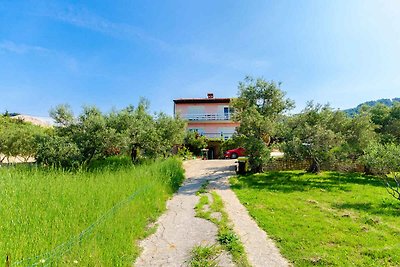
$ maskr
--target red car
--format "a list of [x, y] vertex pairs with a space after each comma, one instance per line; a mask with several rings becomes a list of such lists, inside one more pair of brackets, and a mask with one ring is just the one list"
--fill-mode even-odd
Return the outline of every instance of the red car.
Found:
[[228, 151], [224, 152], [224, 157], [227, 158], [235, 159], [241, 156], [244, 156], [245, 154], [245, 149], [243, 148], [235, 148], [237, 149], [226, 150]]

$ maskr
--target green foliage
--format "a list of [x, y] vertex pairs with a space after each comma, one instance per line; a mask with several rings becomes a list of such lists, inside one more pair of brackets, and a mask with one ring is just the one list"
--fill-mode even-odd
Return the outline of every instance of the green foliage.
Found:
[[46, 134], [49, 130], [43, 128], [24, 121], [7, 117], [0, 117], [0, 163], [6, 158], [14, 157], [18, 156], [23, 158], [26, 162], [30, 158], [35, 156], [37, 151], [37, 140]]
[[54, 136], [42, 139], [41, 149], [38, 158], [39, 162], [51, 165], [66, 167], [85, 165], [89, 166], [91, 161], [122, 153], [129, 154], [133, 162], [137, 162], [140, 157], [145, 158], [153, 158], [170, 155], [172, 147], [183, 142], [185, 122], [178, 118], [173, 118], [162, 113], [153, 116], [149, 114], [147, 101], [142, 99], [137, 108], [130, 106], [120, 111], [113, 111], [108, 114], [103, 114], [100, 110], [95, 107], [85, 107], [80, 115], [76, 119], [68, 105], [61, 105], [51, 111], [51, 115], [57, 123]]
[[344, 121], [342, 131], [346, 142], [343, 146], [343, 152], [346, 153], [346, 157], [351, 159], [354, 161], [363, 155], [365, 150], [370, 143], [374, 143], [378, 140], [378, 136], [375, 131], [377, 127], [372, 121], [371, 113], [365, 112], [360, 112], [352, 118]]
[[193, 153], [186, 147], [185, 146], [178, 148], [178, 151], [177, 156], [181, 157], [185, 160], [190, 159], [193, 157]]
[[262, 172], [262, 168], [265, 163], [269, 160], [270, 156], [270, 151], [266, 143], [262, 140], [253, 136], [248, 136], [250, 137], [246, 137], [244, 143], [244, 147], [246, 148], [246, 152], [249, 156], [248, 161], [250, 167], [253, 172]]
[[197, 246], [193, 248], [191, 261], [190, 260], [189, 265], [192, 267], [216, 267], [219, 265], [218, 264], [216, 260], [219, 255], [221, 249], [217, 246], [213, 245], [211, 246]]
[[280, 115], [293, 108], [294, 108], [294, 102], [289, 99], [285, 99], [285, 93], [280, 88], [281, 83], [277, 83], [273, 81], [267, 81], [262, 78], [255, 79], [247, 75], [244, 80], [245, 81], [239, 83], [239, 97], [234, 102], [233, 106], [235, 109], [235, 115], [240, 117], [242, 112], [244, 112], [247, 107], [255, 107], [258, 113], [265, 117], [268, 117], [272, 121], [278, 119]]
[[379, 105], [390, 107], [394, 105], [396, 102], [400, 102], [400, 98], [394, 98], [392, 99], [381, 99], [373, 101], [368, 101], [358, 105], [357, 107], [350, 109], [344, 110], [345, 113], [351, 116], [354, 116], [358, 114], [364, 109], [369, 107], [373, 107]]
[[294, 101], [285, 98], [285, 93], [280, 89], [280, 85], [272, 81], [268, 82], [261, 78], [255, 79], [251, 77], [246, 77], [244, 81], [239, 83], [239, 97], [233, 101], [232, 106], [235, 111], [233, 119], [241, 123], [237, 130], [237, 134], [234, 138], [241, 142], [246, 150], [249, 157], [249, 161], [250, 167], [253, 172], [260, 172], [262, 167], [269, 158], [269, 153], [267, 146], [270, 142], [272, 136], [276, 134], [278, 127], [278, 123], [281, 119], [283, 114], [294, 107]]
[[55, 167], [76, 167], [80, 165], [84, 160], [80, 151], [77, 145], [71, 140], [68, 137], [53, 135], [41, 137], [38, 143], [38, 151], [36, 157], [37, 163]]
[[[75, 119], [72, 112], [68, 106], [61, 105], [50, 112], [53, 118], [58, 124], [55, 128], [55, 132], [56, 138], [49, 142], [56, 145], [58, 143], [62, 149], [58, 157], [58, 165], [65, 166], [61, 163], [69, 163], [62, 158], [66, 155], [64, 153], [69, 147], [74, 154], [71, 159], [82, 164], [88, 164], [92, 159], [104, 156], [108, 148], [111, 147], [114, 140], [115, 129], [107, 127], [107, 122], [105, 117], [97, 107], [84, 107], [82, 113]], [[51, 154], [53, 161], [56, 161], [57, 154]], [[42, 157], [45, 163], [46, 159]], [[42, 156], [46, 156], [45, 152]], [[79, 152], [79, 156], [75, 154]]]
[[228, 139], [222, 142], [221, 147], [221, 151], [224, 152], [228, 150], [233, 149], [240, 147], [244, 146], [243, 145], [240, 139], [238, 138], [233, 137], [233, 138]]
[[366, 150], [364, 155], [360, 158], [360, 162], [361, 162], [367, 167], [369, 172], [380, 175], [380, 177], [383, 181], [387, 189], [388, 193], [398, 200], [400, 201], [400, 179], [399, 175], [400, 171], [400, 145], [393, 144], [388, 144], [384, 145], [377, 143], [371, 143]]
[[320, 164], [335, 160], [335, 152], [339, 150], [344, 141], [344, 137], [341, 133], [341, 129], [343, 125], [344, 116], [341, 116], [341, 112], [335, 112], [328, 106], [314, 105], [311, 101], [304, 110], [300, 114], [293, 116], [287, 120], [287, 131], [285, 137], [286, 142], [283, 147], [284, 152], [287, 157], [298, 159], [311, 159], [313, 162], [308, 171], [315, 172], [320, 172]]
[[201, 155], [201, 149], [203, 149], [207, 147], [207, 139], [205, 136], [201, 136], [196, 132], [187, 131], [185, 136], [184, 139], [184, 144], [193, 154], [197, 156]]
[[[173, 158], [137, 166], [132, 165], [129, 158], [112, 157], [104, 161], [95, 161], [91, 171], [77, 171], [71, 172], [57, 169], [20, 166], [0, 168], [0, 190], [2, 196], [0, 200], [0, 256], [4, 259], [8, 254], [14, 264], [21, 260], [25, 260], [20, 266], [33, 266], [43, 259], [48, 266], [131, 266], [139, 252], [138, 241], [150, 233], [153, 229], [147, 229], [148, 224], [155, 221], [165, 209], [165, 203], [182, 182], [184, 177], [181, 162]], [[59, 254], [46, 254], [65, 242], [66, 246], [62, 247]], [[135, 193], [134, 198], [120, 206], [117, 204]], [[95, 222], [105, 214], [105, 221], [88, 228]], [[82, 238], [75, 239], [86, 228], [89, 232]], [[108, 214], [115, 206], [119, 208]], [[33, 257], [31, 261], [27, 259]]]
[[390, 266], [397, 266], [400, 261], [399, 230], [400, 221], [398, 201], [385, 194], [385, 186], [374, 177], [357, 174], [342, 174], [330, 172], [323, 172], [317, 175], [296, 171], [294, 172], [270, 172], [263, 174], [236, 177], [231, 179], [232, 188], [240, 200], [261, 228], [265, 230], [275, 241], [281, 252], [294, 266]]
[[178, 118], [173, 118], [163, 113], [158, 113], [156, 120], [156, 130], [160, 140], [158, 148], [162, 154], [166, 155], [170, 153], [173, 146], [176, 145], [182, 144], [185, 136], [185, 132], [186, 124], [182, 119]]
[[[208, 183], [205, 183], [199, 191], [200, 197], [199, 203], [195, 207], [196, 212], [196, 216], [206, 219], [212, 222], [217, 225], [218, 229], [218, 234], [217, 239], [220, 245], [226, 250], [230, 252], [236, 264], [239, 266], [247, 267], [250, 266], [247, 257], [243, 244], [239, 238], [234, 231], [230, 221], [226, 212], [224, 209], [224, 205], [222, 200], [220, 196], [214, 191], [211, 192], [211, 197], [212, 201], [210, 204], [210, 199], [205, 193], [207, 192], [206, 187]], [[221, 217], [220, 219], [211, 215], [216, 213], [220, 213]], [[207, 211], [205, 208], [207, 205], [209, 208]]]
[[388, 107], [382, 104], [379, 104], [369, 109], [365, 109], [371, 114], [372, 120], [377, 126], [377, 132], [380, 136], [382, 143], [390, 143], [394, 142], [395, 143], [400, 144], [400, 102], [395, 102], [392, 107]]

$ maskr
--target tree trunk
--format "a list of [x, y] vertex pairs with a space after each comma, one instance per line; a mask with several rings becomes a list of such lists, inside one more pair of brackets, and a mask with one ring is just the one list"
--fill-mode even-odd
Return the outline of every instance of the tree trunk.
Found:
[[308, 169], [307, 172], [314, 173], [319, 173], [321, 171], [320, 166], [320, 165], [317, 159], [313, 159], [312, 162], [312, 163]]
[[135, 145], [133, 145], [131, 151], [131, 157], [132, 163], [135, 163], [137, 160], [137, 146]]
[[96, 149], [94, 149], [89, 156], [85, 162], [86, 167], [88, 164], [89, 166], [89, 164], [92, 160], [96, 152]]
[[364, 166], [364, 173], [367, 175], [373, 175], [373, 172], [371, 168], [369, 167], [371, 166], [365, 165]]

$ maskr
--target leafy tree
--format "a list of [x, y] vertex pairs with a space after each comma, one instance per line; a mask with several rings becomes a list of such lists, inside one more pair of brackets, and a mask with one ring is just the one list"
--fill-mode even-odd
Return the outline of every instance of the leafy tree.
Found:
[[114, 137], [109, 141], [122, 152], [130, 154], [132, 162], [136, 162], [140, 156], [151, 157], [156, 157], [160, 155], [167, 156], [174, 145], [182, 144], [185, 130], [185, 122], [178, 118], [173, 118], [161, 112], [155, 116], [149, 115], [149, 103], [146, 99], [141, 99], [137, 107], [130, 106], [118, 112], [114, 111], [109, 114], [106, 119], [108, 127], [114, 130], [111, 136]]
[[381, 142], [385, 144], [394, 142], [395, 143], [400, 144], [400, 102], [394, 102], [391, 108], [383, 104], [378, 104], [370, 108], [364, 106], [364, 111], [370, 113], [372, 122], [377, 125], [376, 131], [379, 135]]
[[344, 118], [339, 111], [334, 112], [329, 106], [323, 106], [319, 104], [315, 105], [311, 101], [301, 113], [290, 118], [287, 121], [288, 125], [285, 139], [286, 141], [283, 147], [286, 156], [297, 159], [311, 159], [312, 163], [307, 171], [317, 173], [321, 171], [321, 164], [335, 160], [336, 155], [344, 141], [344, 138], [340, 130], [343, 125], [337, 121], [341, 118]]
[[364, 155], [359, 160], [366, 166], [374, 173], [380, 175], [380, 177], [384, 183], [389, 194], [395, 198], [400, 201], [400, 179], [399, 175], [400, 171], [400, 145], [392, 144], [394, 143], [388, 144], [371, 143], [366, 150]]
[[156, 131], [160, 141], [158, 148], [161, 154], [166, 155], [170, 154], [171, 150], [174, 145], [178, 145], [183, 143], [185, 135], [186, 123], [185, 121], [179, 118], [174, 118], [169, 116], [164, 113], [159, 113], [157, 116], [155, 123], [156, 123]]
[[154, 118], [148, 113], [149, 102], [143, 98], [139, 103], [137, 108], [130, 106], [124, 109], [115, 116], [112, 123], [115, 128], [117, 133], [123, 136], [125, 149], [130, 154], [132, 162], [136, 162], [140, 154], [149, 157], [155, 157], [160, 150], [160, 138], [158, 135]]
[[184, 144], [189, 150], [191, 152], [195, 155], [201, 155], [201, 149], [203, 149], [207, 147], [207, 138], [204, 136], [199, 135], [197, 132], [195, 132], [187, 131], [184, 138]]
[[238, 91], [239, 97], [233, 101], [232, 106], [235, 111], [234, 116], [234, 120], [240, 122], [237, 132], [236, 138], [240, 139], [249, 156], [249, 161], [250, 167], [253, 172], [260, 172], [264, 163], [268, 160], [269, 152], [268, 146], [271, 140], [271, 137], [275, 135], [277, 131], [277, 126], [279, 121], [285, 113], [294, 107], [294, 101], [285, 98], [285, 93], [280, 88], [280, 83], [270, 82], [260, 78], [255, 79], [251, 77], [246, 77], [243, 82], [239, 83]]
[[344, 123], [344, 126], [342, 130], [345, 140], [342, 151], [344, 152], [344, 156], [350, 160], [354, 161], [363, 155], [365, 150], [370, 144], [375, 142], [378, 140], [378, 136], [375, 131], [377, 127], [372, 121], [371, 114], [365, 111], [361, 111], [352, 118], [347, 119]]
[[3, 162], [5, 158], [9, 159], [11, 157], [22, 157], [26, 162], [30, 158], [35, 156], [37, 151], [37, 146], [36, 137], [45, 135], [46, 130], [43, 128], [21, 120], [8, 117], [2, 117], [0, 120], [0, 162]]
[[77, 167], [82, 164], [85, 160], [82, 155], [77, 145], [70, 139], [66, 136], [50, 135], [38, 139], [38, 150], [37, 154], [36, 159], [39, 164], [43, 164], [48, 166], [61, 167]]
[[60, 144], [67, 141], [72, 142], [77, 147], [80, 152], [80, 162], [87, 165], [92, 159], [104, 156], [108, 148], [112, 146], [113, 141], [115, 141], [115, 129], [108, 127], [105, 117], [97, 107], [84, 107], [83, 112], [75, 119], [71, 110], [67, 105], [60, 105], [50, 112], [51, 115], [58, 125], [56, 128], [56, 134], [60, 137], [64, 137], [63, 141], [57, 140]]

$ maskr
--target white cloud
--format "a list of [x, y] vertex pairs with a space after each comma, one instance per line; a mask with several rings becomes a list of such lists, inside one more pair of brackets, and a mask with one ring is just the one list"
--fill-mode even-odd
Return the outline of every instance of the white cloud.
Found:
[[0, 50], [11, 52], [19, 54], [23, 54], [32, 52], [45, 53], [49, 52], [50, 50], [40, 46], [35, 46], [24, 44], [17, 44], [11, 41], [5, 40], [7, 41], [4, 41], [0, 42]]
[[43, 47], [41, 46], [31, 45], [20, 43], [16, 43], [12, 41], [8, 40], [4, 40], [0, 42], [0, 51], [17, 54], [24, 55], [28, 55], [33, 53], [38, 54], [42, 56], [55, 58], [61, 62], [68, 70], [73, 71], [78, 71], [79, 63], [77, 59], [65, 53]]
[[138, 39], [156, 46], [163, 49], [169, 49], [172, 47], [165, 42], [149, 34], [140, 28], [132, 25], [122, 23], [118, 23], [110, 21], [89, 11], [89, 10], [70, 5], [64, 8], [56, 6], [47, 7], [47, 12], [41, 15], [79, 27], [102, 33], [114, 37], [130, 39]]

